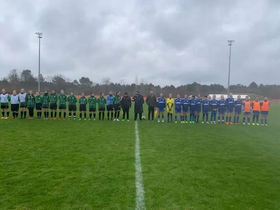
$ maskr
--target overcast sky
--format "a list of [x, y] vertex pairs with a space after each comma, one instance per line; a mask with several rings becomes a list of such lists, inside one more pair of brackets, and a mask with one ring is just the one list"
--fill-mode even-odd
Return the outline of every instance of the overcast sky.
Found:
[[60, 74], [71, 80], [86, 76], [95, 82], [100, 82], [106, 78], [110, 78], [114, 82], [121, 82], [130, 83], [136, 80], [163, 85], [173, 84], [178, 85], [194, 82], [226, 84], [227, 78], [229, 49], [227, 43], [227, 39], [235, 39], [232, 49], [232, 83], [238, 83], [247, 84], [253, 81], [266, 84], [279, 83], [280, 73], [280, 0], [236, 0], [232, 1], [218, 0], [86, 0], [1, 0], [0, 7], [0, 78], [6, 76], [11, 69], [30, 69], [36, 74], [38, 67], [38, 40], [33, 33], [37, 31], [43, 32], [41, 51], [41, 69], [44, 76], [51, 76]]

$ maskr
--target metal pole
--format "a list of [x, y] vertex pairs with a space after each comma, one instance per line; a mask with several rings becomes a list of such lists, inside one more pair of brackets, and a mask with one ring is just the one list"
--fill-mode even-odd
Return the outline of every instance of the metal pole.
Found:
[[38, 36], [39, 41], [38, 56], [38, 91], [39, 93], [41, 89], [40, 82], [40, 77], [41, 73], [40, 68], [40, 47], [41, 49], [40, 44], [40, 39], [42, 38], [42, 34], [43, 33], [39, 32], [34, 33]]
[[233, 44], [234, 40], [228, 40], [229, 50], [229, 58], [228, 73], [228, 81], [227, 92], [228, 96], [230, 92], [230, 83], [231, 69], [231, 50], [232, 42]]
[[38, 60], [39, 58], [38, 63], [38, 92], [40, 92], [40, 36], [39, 38], [39, 56]]

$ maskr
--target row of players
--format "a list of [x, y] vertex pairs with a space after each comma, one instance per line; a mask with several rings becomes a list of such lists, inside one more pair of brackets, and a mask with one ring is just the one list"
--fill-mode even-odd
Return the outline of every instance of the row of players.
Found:
[[[251, 113], [253, 113], [252, 123], [259, 126], [259, 117], [261, 114], [261, 125], [267, 125], [267, 120], [270, 104], [266, 97], [262, 102], [258, 99], [251, 101], [248, 96], [245, 101], [241, 101], [240, 95], [235, 101], [231, 94], [226, 99], [222, 95], [220, 100], [216, 100], [216, 96], [206, 96], [202, 98], [198, 96], [186, 96], [182, 99], [179, 95], [174, 99], [170, 93], [167, 99], [161, 94], [157, 99], [151, 90], [146, 100], [148, 107], [148, 119], [153, 121], [155, 112], [157, 112], [158, 122], [164, 122], [164, 114], [167, 110], [167, 122], [173, 121], [173, 114], [175, 114], [175, 122], [178, 122], [180, 117], [180, 123], [191, 122], [189, 123], [199, 122], [199, 118], [202, 111], [202, 123], [221, 123], [232, 124], [232, 118], [234, 123], [239, 123], [240, 116], [243, 110], [243, 123], [251, 123]], [[87, 111], [89, 111], [89, 119], [96, 119], [96, 109], [99, 113], [99, 119], [104, 119], [105, 107], [107, 111], [107, 119], [119, 120], [121, 107], [123, 112], [123, 119], [129, 119], [129, 110], [131, 106], [131, 99], [126, 93], [121, 97], [118, 91], [114, 96], [111, 91], [106, 97], [102, 93], [98, 99], [94, 94], [87, 98], [83, 93], [79, 99], [72, 93], [68, 98], [62, 89], [59, 95], [54, 90], [50, 95], [47, 91], [43, 94], [36, 93], [34, 96], [31, 90], [28, 94], [22, 89], [19, 94], [15, 91], [10, 95], [3, 89], [0, 98], [2, 113], [2, 119], [8, 119], [9, 115], [9, 102], [11, 105], [11, 110], [14, 118], [17, 118], [20, 109], [21, 118], [26, 118], [28, 108], [29, 113], [29, 118], [32, 119], [34, 115], [34, 109], [36, 109], [37, 117], [41, 118], [43, 112], [45, 119], [48, 119], [50, 114], [51, 119], [56, 119], [57, 115], [57, 104], [59, 109], [59, 118], [66, 118], [67, 103], [68, 105], [69, 117], [76, 118], [77, 103], [79, 103], [80, 119], [87, 117]], [[143, 106], [144, 101], [143, 97], [138, 92], [132, 100], [139, 104], [136, 106]], [[138, 110], [133, 111], [143, 113], [143, 107]], [[189, 112], [189, 120], [187, 117]]]

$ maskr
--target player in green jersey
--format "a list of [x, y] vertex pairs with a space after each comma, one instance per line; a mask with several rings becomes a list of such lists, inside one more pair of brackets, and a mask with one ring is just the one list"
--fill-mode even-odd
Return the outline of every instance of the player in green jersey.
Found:
[[52, 93], [50, 95], [50, 106], [51, 116], [51, 120], [56, 120], [57, 114], [57, 102], [58, 98], [56, 93], [55, 90], [52, 90]]
[[37, 119], [41, 119], [42, 109], [42, 97], [39, 92], [36, 92], [35, 97], [35, 106], [37, 115]]
[[64, 90], [61, 90], [60, 93], [59, 97], [58, 95], [59, 111], [59, 119], [62, 119], [62, 114], [63, 116], [64, 121], [66, 118], [66, 107], [67, 97], [64, 92]]
[[45, 120], [47, 120], [49, 116], [49, 104], [50, 100], [49, 95], [47, 90], [46, 90], [43, 95], [42, 98], [42, 104], [44, 115]]
[[31, 89], [28, 94], [26, 96], [26, 105], [29, 112], [29, 120], [32, 120], [34, 115], [34, 114], [35, 98], [32, 91]]
[[76, 107], [77, 99], [75, 95], [74, 95], [72, 91], [70, 95], [68, 98], [68, 100], [67, 98], [69, 104], [68, 105], [69, 115], [69, 119], [71, 119], [72, 115], [74, 120], [76, 119], [76, 109], [77, 109]]
[[120, 92], [118, 91], [117, 91], [113, 99], [114, 111], [114, 121], [119, 121], [120, 111], [120, 100], [121, 100], [120, 96]]
[[89, 110], [89, 120], [91, 120], [92, 118], [93, 115], [93, 119], [94, 121], [96, 118], [96, 111], [97, 99], [94, 94], [90, 94], [92, 95], [88, 98]]
[[102, 120], [100, 119], [104, 120], [105, 113], [106, 99], [104, 97], [104, 93], [101, 93], [100, 96], [97, 101], [99, 114], [99, 120]]
[[84, 93], [82, 93], [80, 98], [79, 101], [80, 108], [79, 106], [80, 112], [80, 116], [79, 120], [81, 120], [84, 115], [84, 120], [86, 120], [87, 103], [87, 98], [86, 98]]

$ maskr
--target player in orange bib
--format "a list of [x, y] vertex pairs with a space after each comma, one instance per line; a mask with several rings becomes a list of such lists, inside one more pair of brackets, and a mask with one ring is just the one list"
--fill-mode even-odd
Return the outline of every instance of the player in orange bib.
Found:
[[243, 119], [243, 125], [245, 125], [246, 124], [246, 120], [247, 118], [247, 123], [249, 126], [250, 124], [250, 118], [252, 106], [251, 108], [251, 102], [248, 96], [246, 96], [246, 98], [244, 102], [243, 103], [243, 108], [244, 112]]
[[252, 104], [253, 114], [252, 125], [257, 125], [258, 127], [259, 123], [259, 117], [261, 109], [261, 103], [257, 97], [253, 102]]
[[270, 102], [267, 98], [266, 96], [263, 101], [261, 103], [261, 125], [263, 126], [265, 126], [263, 125], [268, 126], [268, 119], [267, 121], [269, 111], [270, 109]]

